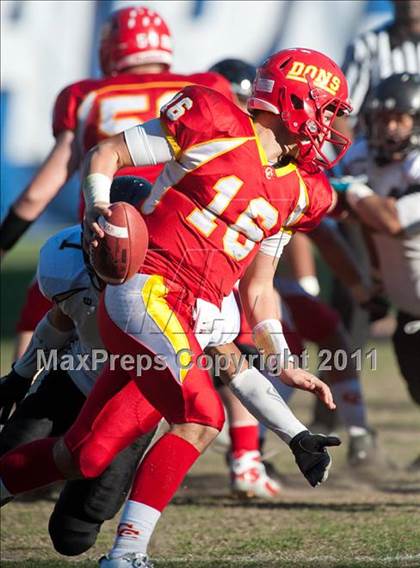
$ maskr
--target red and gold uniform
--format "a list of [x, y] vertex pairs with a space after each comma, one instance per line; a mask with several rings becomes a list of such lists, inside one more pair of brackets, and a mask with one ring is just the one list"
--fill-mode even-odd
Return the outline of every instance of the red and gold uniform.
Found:
[[[213, 318], [222, 298], [227, 295], [260, 249], [274, 256], [293, 230], [309, 230], [317, 224], [331, 205], [332, 191], [324, 173], [309, 175], [291, 163], [283, 167], [275, 168], [269, 165], [255, 132], [250, 117], [221, 95], [207, 88], [192, 86], [184, 89], [161, 113], [161, 121], [176, 158], [167, 164], [142, 208], [150, 235], [150, 248], [141, 272], [123, 285], [106, 287], [100, 313], [100, 331], [105, 345], [112, 354], [144, 355], [154, 362], [157, 354], [165, 360], [165, 368], [157, 370], [155, 365], [138, 373], [130, 370], [130, 375], [149, 402], [171, 423], [195, 422], [220, 429], [224, 420], [224, 412], [208, 373], [198, 364], [202, 351], [194, 335], [197, 300], [207, 302]], [[95, 398], [100, 397], [102, 408], [107, 407], [100, 377], [92, 398], [66, 437], [66, 443], [79, 463], [83, 462], [83, 446], [79, 446], [80, 439], [91, 436]], [[278, 243], [270, 253], [266, 243]], [[109, 420], [114, 420], [111, 402]], [[128, 144], [132, 157], [136, 151]], [[111, 388], [109, 395], [111, 401], [114, 393]]]
[[[65, 131], [73, 131], [77, 138], [80, 159], [90, 149], [104, 139], [133, 126], [147, 121], [159, 116], [160, 108], [172, 98], [179, 90], [188, 85], [197, 83], [216, 89], [227, 97], [232, 98], [230, 85], [226, 79], [215, 73], [200, 73], [188, 75], [176, 74], [166, 71], [161, 73], [145, 74], [132, 74], [124, 73], [111, 77], [94, 80], [89, 79], [74, 83], [63, 89], [56, 99], [53, 115], [53, 133], [55, 137]], [[17, 332], [33, 331], [50, 306], [42, 296], [35, 280], [30, 287], [17, 326]], [[118, 171], [118, 175], [137, 175], [154, 182], [162, 169], [161, 165], [144, 168], [129, 168]], [[81, 198], [79, 211], [82, 218], [84, 203]]]

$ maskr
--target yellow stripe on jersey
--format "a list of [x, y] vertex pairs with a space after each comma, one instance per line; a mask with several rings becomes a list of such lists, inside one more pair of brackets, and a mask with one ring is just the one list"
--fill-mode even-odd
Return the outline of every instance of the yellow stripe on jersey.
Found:
[[160, 123], [165, 134], [165, 137], [171, 147], [174, 154], [175, 159], [179, 159], [178, 158], [181, 154], [181, 149], [176, 140], [169, 131], [168, 127], [164, 121], [160, 120]]
[[250, 122], [254, 133], [254, 139], [257, 146], [258, 151], [260, 159], [261, 162], [263, 166], [269, 166], [270, 164], [264, 149], [255, 129], [255, 125], [251, 117], [249, 117]]
[[274, 168], [275, 170], [276, 177], [282, 177], [287, 175], [295, 171], [297, 171], [297, 167], [294, 163], [290, 163], [285, 166], [282, 166]]
[[180, 372], [180, 382], [183, 382], [189, 369], [185, 368], [192, 362], [191, 350], [186, 333], [176, 315], [165, 299], [169, 291], [162, 276], [158, 275], [151, 275], [146, 281], [141, 292], [146, 311], [156, 324], [162, 333], [169, 341], [175, 353], [179, 354]]

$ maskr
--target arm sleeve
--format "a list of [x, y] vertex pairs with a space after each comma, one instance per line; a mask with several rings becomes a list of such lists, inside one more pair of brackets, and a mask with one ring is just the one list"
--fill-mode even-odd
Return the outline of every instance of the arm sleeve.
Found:
[[165, 134], [159, 119], [155, 119], [129, 129], [124, 132], [124, 138], [133, 163], [137, 167], [149, 166], [169, 162], [174, 156], [174, 151]]
[[263, 423], [286, 443], [288, 443], [299, 433], [307, 429], [294, 415], [278, 392], [278, 385], [279, 379], [274, 376], [271, 382], [269, 375], [265, 376], [253, 367], [252, 367], [236, 375], [229, 384], [229, 387], [232, 391], [242, 403], [257, 419]]

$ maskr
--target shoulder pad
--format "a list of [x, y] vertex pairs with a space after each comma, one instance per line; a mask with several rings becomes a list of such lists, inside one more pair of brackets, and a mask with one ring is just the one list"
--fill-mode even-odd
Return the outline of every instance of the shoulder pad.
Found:
[[216, 91], [203, 86], [192, 85], [186, 87], [179, 93], [166, 105], [161, 109], [161, 122], [165, 131], [175, 144], [179, 154], [192, 146], [217, 139], [226, 138], [236, 138], [254, 135], [249, 117], [232, 102]]

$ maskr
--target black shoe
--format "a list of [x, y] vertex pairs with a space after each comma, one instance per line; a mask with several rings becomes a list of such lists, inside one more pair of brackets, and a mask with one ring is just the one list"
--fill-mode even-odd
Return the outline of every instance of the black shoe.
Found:
[[332, 462], [330, 455], [325, 448], [329, 446], [337, 446], [341, 444], [341, 440], [337, 437], [333, 436], [325, 436], [321, 434], [313, 434], [308, 431], [304, 431], [296, 435], [291, 441], [289, 445], [295, 457], [296, 462], [299, 468], [312, 487], [314, 487], [326, 480], [328, 476], [328, 471]]

